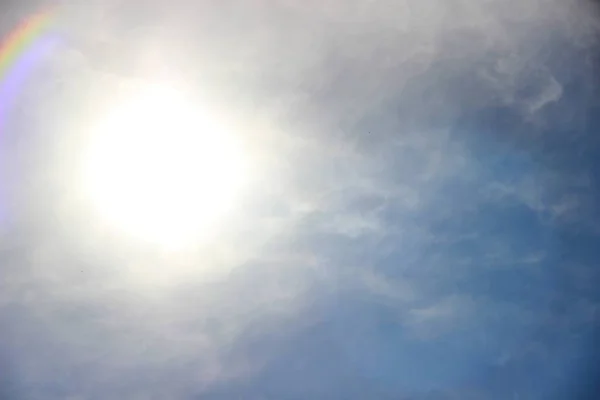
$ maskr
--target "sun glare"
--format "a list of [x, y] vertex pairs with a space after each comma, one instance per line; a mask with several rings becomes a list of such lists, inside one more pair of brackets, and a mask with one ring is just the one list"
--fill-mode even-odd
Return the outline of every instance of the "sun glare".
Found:
[[177, 91], [164, 86], [151, 86], [118, 102], [99, 123], [93, 127], [83, 155], [82, 182], [84, 194], [96, 213], [102, 220], [126, 235], [142, 241], [168, 247], [184, 245], [213, 230], [217, 221], [236, 199], [246, 179], [247, 167], [241, 145], [234, 135], [218, 125], [206, 114]]

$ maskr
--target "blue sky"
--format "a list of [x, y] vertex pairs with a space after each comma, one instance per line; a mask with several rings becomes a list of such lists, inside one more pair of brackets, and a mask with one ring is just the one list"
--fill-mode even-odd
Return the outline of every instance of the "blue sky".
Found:
[[[3, 158], [11, 173], [2, 187], [4, 210], [11, 210], [0, 240], [0, 397], [11, 399], [246, 399], [250, 400], [351, 399], [595, 399], [597, 371], [599, 222], [596, 54], [597, 18], [592, 3], [554, 0], [389, 2], [331, 1], [310, 5], [266, 1], [155, 5], [157, 12], [140, 15], [135, 7], [119, 12], [118, 2], [63, 5], [59, 27], [68, 40], [47, 59], [22, 91], [3, 134]], [[192, 88], [246, 122], [246, 134], [263, 153], [269, 169], [229, 220], [224, 234], [183, 261], [201, 272], [164, 278], [156, 268], [174, 269], [181, 261], [131, 253], [82, 228], [70, 213], [74, 205], [55, 160], [69, 156], [71, 128], [89, 109], [88, 102], [107, 85], [126, 81], [148, 50], [160, 53]]]

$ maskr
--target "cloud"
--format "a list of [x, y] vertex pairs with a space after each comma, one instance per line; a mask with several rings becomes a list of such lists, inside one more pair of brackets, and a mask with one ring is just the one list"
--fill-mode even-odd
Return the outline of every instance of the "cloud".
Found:
[[406, 325], [416, 335], [421, 339], [431, 340], [441, 336], [450, 331], [460, 328], [464, 323], [465, 319], [473, 318], [472, 311], [473, 307], [471, 299], [453, 295], [449, 297], [441, 299], [435, 303], [411, 309], [408, 314]]
[[[545, 296], [531, 289], [540, 270], [523, 264], [541, 265], [552, 256], [554, 241], [530, 214], [546, 215], [559, 226], [584, 220], [595, 208], [586, 193], [585, 173], [564, 171], [544, 149], [521, 156], [522, 149], [541, 149], [549, 141], [540, 127], [551, 126], [557, 106], [570, 110], [569, 73], [555, 54], [589, 46], [595, 23], [584, 5], [553, 0], [503, 1], [329, 1], [320, 4], [271, 1], [225, 5], [203, 3], [199, 13], [188, 2], [174, 3], [163, 28], [150, 29], [144, 34], [150, 43], [167, 31], [190, 38], [172, 50], [191, 86], [203, 88], [240, 118], [258, 148], [263, 147], [267, 174], [222, 241], [181, 262], [216, 272], [182, 275], [161, 287], [161, 273], [173, 266], [166, 262], [129, 261], [100, 237], [79, 237], [50, 201], [42, 205], [36, 199], [62, 200], [44, 168], [23, 186], [23, 198], [36, 198], [20, 207], [22, 238], [3, 238], [5, 245], [16, 249], [12, 260], [1, 265], [0, 318], [12, 332], [15, 349], [8, 357], [21, 378], [15, 380], [28, 398], [40, 397], [54, 384], [54, 398], [158, 398], [196, 395], [220, 387], [267, 381], [246, 396], [258, 398], [271, 387], [269, 377], [293, 372], [283, 355], [307, 335], [306, 367], [328, 365], [342, 376], [334, 383], [346, 398], [342, 385], [365, 374], [365, 388], [386, 387], [391, 399], [404, 394], [402, 387], [347, 367], [339, 353], [324, 361], [329, 348], [319, 338], [337, 334], [326, 322], [340, 318], [340, 331], [373, 349], [386, 348], [378, 315], [390, 312], [381, 324], [399, 335], [405, 330], [441, 352], [463, 355], [456, 370], [475, 368], [481, 358], [493, 359], [543, 324], [527, 301]], [[77, 41], [52, 62], [52, 80], [42, 89], [34, 84], [23, 103], [49, 135], [58, 135], [65, 110], [81, 107], [80, 100], [127, 80], [136, 66], [134, 53], [135, 36], [126, 25], [114, 34], [108, 9], [86, 9], [66, 6], [64, 30]], [[483, 356], [458, 344], [471, 343], [491, 343]], [[510, 111], [482, 122], [476, 118], [490, 108]], [[503, 325], [526, 333], [493, 339]], [[313, 399], [335, 390], [316, 384]], [[504, 116], [518, 115], [514, 132]], [[349, 355], [361, 360], [361, 350], [350, 346]], [[438, 369], [424, 361], [414, 370]], [[350, 335], [364, 323], [364, 337]], [[482, 321], [471, 336], [459, 336]], [[279, 399], [287, 387], [271, 389]], [[449, 346], [435, 344], [436, 339], [447, 337]], [[202, 20], [194, 26], [184, 26], [192, 17]], [[497, 299], [509, 291], [513, 297], [508, 302]], [[519, 204], [528, 211], [514, 215]], [[421, 390], [431, 383], [423, 378]]]

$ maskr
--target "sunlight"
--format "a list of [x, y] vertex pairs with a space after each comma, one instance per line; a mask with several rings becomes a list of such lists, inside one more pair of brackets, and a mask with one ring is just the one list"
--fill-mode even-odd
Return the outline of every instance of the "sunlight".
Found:
[[116, 103], [102, 120], [93, 127], [83, 153], [81, 175], [84, 196], [100, 219], [127, 236], [146, 242], [170, 248], [185, 245], [203, 235], [210, 234], [219, 218], [229, 209], [238, 197], [247, 177], [248, 170], [242, 145], [232, 133], [219, 126], [206, 111], [186, 100], [182, 93], [165, 86], [156, 85], [147, 87]]

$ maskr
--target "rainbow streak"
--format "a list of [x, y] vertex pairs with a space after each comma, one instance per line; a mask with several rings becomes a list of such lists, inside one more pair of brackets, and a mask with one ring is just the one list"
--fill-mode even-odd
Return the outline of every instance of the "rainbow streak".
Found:
[[[11, 108], [18, 95], [19, 91], [35, 67], [54, 47], [59, 39], [53, 35], [43, 35], [51, 28], [55, 13], [52, 9], [47, 11], [38, 13], [26, 19], [4, 39], [0, 47], [0, 150], [4, 151], [2, 145], [5, 138], [2, 132]], [[6, 199], [7, 177], [1, 168], [0, 173], [0, 224], [6, 223], [6, 209], [2, 200]]]
[[0, 47], [0, 130], [6, 119], [6, 115], [19, 90], [36, 65], [52, 48], [57, 43], [57, 38], [50, 35], [44, 35], [53, 22], [55, 13], [51, 10], [44, 12], [38, 13], [25, 20], [14, 30], [8, 36]]
[[54, 18], [54, 12], [50, 10], [38, 13], [25, 20], [15, 29], [9, 34], [0, 47], [0, 76], [4, 76], [8, 68], [23, 51], [45, 30], [50, 26]]

